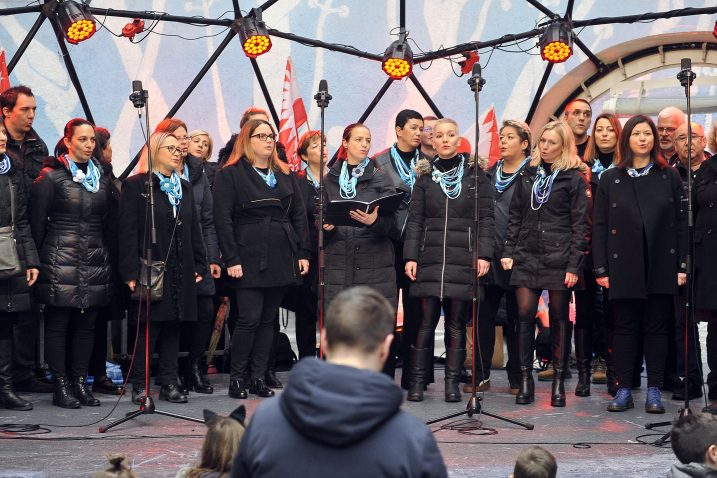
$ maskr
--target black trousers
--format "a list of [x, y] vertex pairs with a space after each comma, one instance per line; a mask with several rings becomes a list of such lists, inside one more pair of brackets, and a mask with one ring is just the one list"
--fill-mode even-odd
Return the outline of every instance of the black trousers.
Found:
[[[66, 307], [56, 307], [48, 305], [45, 308], [46, 332], [46, 357], [51, 370], [55, 376], [68, 376], [67, 363], [71, 364], [69, 374], [73, 377], [83, 377], [88, 375], [88, 367], [94, 340], [94, 331], [98, 308], [77, 309]], [[66, 357], [68, 342], [70, 343], [70, 349], [71, 357]]]
[[687, 350], [687, 375], [690, 381], [695, 381], [701, 385], [703, 381], [701, 367], [701, 347], [699, 339], [699, 333], [696, 321], [691, 323], [688, 328], [688, 332], [689, 336], [686, 342], [685, 337], [686, 307], [686, 298], [682, 286], [680, 293], [674, 298], [675, 314], [675, 326], [676, 374], [681, 377], [685, 376], [685, 350]]
[[709, 400], [717, 400], [717, 311], [712, 311], [710, 320], [707, 327], [707, 337], [706, 341], [707, 349], [707, 360], [709, 371], [707, 378], [708, 390], [708, 396]]
[[508, 361], [506, 365], [509, 380], [511, 384], [516, 384], [520, 377], [520, 364], [517, 346], [517, 332], [518, 312], [515, 291], [511, 289], [506, 290], [497, 285], [486, 285], [483, 289], [483, 296], [480, 304], [477, 337], [480, 350], [476, 349], [475, 373], [477, 382], [488, 379], [490, 375], [491, 365], [495, 342], [495, 328], [499, 309], [503, 298], [505, 297], [507, 324], [503, 326], [504, 336], [508, 351]]
[[187, 322], [182, 324], [182, 333], [189, 335], [187, 340], [188, 350], [187, 363], [190, 365], [199, 361], [203, 356], [208, 346], [209, 340], [213, 329], [215, 318], [215, 314], [214, 301], [212, 296], [197, 296], [197, 322]]
[[316, 356], [316, 334], [318, 315], [318, 299], [315, 284], [307, 280], [305, 283], [298, 287], [295, 316], [296, 324], [296, 339], [299, 358], [310, 357]]
[[96, 378], [102, 376], [106, 376], [107, 344], [108, 335], [107, 330], [108, 321], [98, 313], [96, 323], [92, 350], [89, 361], [88, 369], [88, 373]]
[[440, 318], [441, 306], [443, 305], [445, 325], [445, 345], [447, 349], [460, 349], [465, 348], [465, 317], [471, 302], [448, 298], [442, 300], [436, 297], [427, 297], [420, 299], [422, 314], [421, 320], [416, 337], [415, 348], [422, 349], [429, 348], [434, 342], [435, 329]]
[[617, 384], [619, 388], [632, 388], [636, 359], [642, 343], [647, 370], [648, 387], [661, 387], [663, 383], [666, 358], [665, 352], [669, 345], [669, 339], [673, 326], [671, 319], [673, 315], [673, 295], [652, 294], [645, 299], [612, 299], [612, 305], [614, 324], [614, 359]]
[[232, 336], [231, 371], [231, 380], [242, 379], [245, 372], [249, 367], [252, 379], [264, 378], [274, 337], [275, 324], [278, 311], [287, 287], [269, 287], [267, 288], [246, 288], [236, 289], [236, 322]]
[[[155, 349], [158, 354], [159, 378], [162, 386], [173, 384], [178, 386], [178, 358], [181, 330], [180, 321], [172, 320], [170, 321], [150, 321], [148, 348], [150, 366]], [[146, 325], [142, 322], [137, 324], [139, 330], [137, 346], [134, 352], [134, 360], [131, 381], [134, 387], [145, 387], [145, 351]]]
[[12, 373], [14, 382], [19, 382], [31, 379], [35, 376], [34, 371], [38, 364], [38, 337], [42, 315], [38, 304], [33, 304], [32, 308], [27, 311], [19, 312], [17, 320], [14, 325], [13, 330], [13, 362]]

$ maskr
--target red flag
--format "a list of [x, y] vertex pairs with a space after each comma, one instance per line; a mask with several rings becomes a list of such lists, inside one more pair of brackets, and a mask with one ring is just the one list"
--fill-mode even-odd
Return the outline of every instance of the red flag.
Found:
[[488, 158], [488, 168], [497, 162], [500, 158], [500, 145], [498, 131], [498, 126], [494, 106], [491, 106], [485, 114], [480, 127], [480, 143], [478, 147], [479, 154]]
[[0, 50], [0, 94], [11, 87], [9, 79], [9, 75], [7, 69], [5, 54], [5, 50]]
[[292, 62], [290, 57], [288, 57], [286, 67], [283, 90], [283, 94], [279, 130], [279, 139], [285, 147], [287, 159], [292, 170], [297, 171], [301, 170], [301, 159], [297, 156], [298, 142], [300, 135], [300, 128], [308, 129], [307, 115]]

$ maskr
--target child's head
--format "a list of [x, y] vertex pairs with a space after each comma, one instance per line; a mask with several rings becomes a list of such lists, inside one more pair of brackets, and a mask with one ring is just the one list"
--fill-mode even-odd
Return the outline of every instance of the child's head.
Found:
[[205, 423], [208, 429], [201, 449], [199, 464], [190, 471], [186, 476], [190, 478], [198, 477], [209, 471], [215, 471], [227, 474], [231, 469], [233, 459], [245, 430], [244, 423], [246, 412], [244, 406], [240, 406], [228, 417], [220, 416], [208, 410], [204, 410]]
[[557, 464], [553, 455], [542, 447], [534, 446], [525, 449], [520, 453], [516, 461], [513, 473], [511, 478], [555, 478], [557, 473]]
[[674, 424], [670, 434], [671, 446], [676, 457], [683, 463], [699, 463], [717, 469], [717, 417], [708, 413], [704, 413], [697, 415], [689, 415], [679, 418]]
[[124, 465], [125, 456], [122, 454], [109, 454], [107, 458], [111, 466], [102, 471], [95, 473], [94, 478], [137, 478], [137, 476], [131, 470], [131, 469]]

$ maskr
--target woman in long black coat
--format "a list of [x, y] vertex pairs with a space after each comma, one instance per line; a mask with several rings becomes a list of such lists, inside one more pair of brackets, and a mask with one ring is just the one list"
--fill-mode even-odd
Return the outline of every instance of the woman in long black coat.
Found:
[[[65, 126], [64, 135], [55, 151], [56, 156], [46, 159], [42, 172], [31, 188], [30, 219], [33, 236], [40, 255], [41, 273], [36, 288], [37, 298], [45, 307], [47, 361], [55, 377], [53, 404], [65, 408], [77, 408], [81, 405], [96, 406], [100, 404], [92, 395], [87, 387], [88, 364], [93, 345], [95, 322], [100, 308], [110, 302], [112, 287], [112, 273], [107, 242], [108, 228], [112, 220], [109, 216], [110, 192], [109, 179], [98, 160], [92, 158], [95, 145], [95, 127], [85, 119], [73, 119]], [[71, 373], [74, 387], [71, 392], [66, 371], [68, 334], [71, 334]]]
[[717, 415], [717, 293], [717, 273], [717, 210], [717, 154], [701, 164], [694, 186], [695, 231], [694, 233], [695, 267], [694, 273], [695, 309], [707, 311], [709, 319], [707, 327], [708, 335], [706, 340], [707, 346], [707, 362], [710, 370], [707, 379], [708, 389], [708, 397], [712, 402], [703, 410]]
[[237, 321], [232, 336], [232, 350], [229, 395], [234, 398], [248, 398], [244, 375], [250, 367], [249, 393], [265, 397], [273, 396], [274, 392], [266, 385], [265, 376], [274, 334], [274, 325], [280, 304], [288, 287], [299, 283], [299, 276], [309, 273], [308, 228], [303, 198], [295, 176], [290, 174], [288, 165], [278, 159], [276, 152], [276, 134], [268, 122], [256, 119], [249, 121], [242, 127], [231, 154], [224, 167], [216, 173], [214, 188], [214, 219], [223, 261], [227, 268], [228, 285], [236, 291]]
[[[448, 403], [462, 400], [459, 386], [460, 372], [465, 359], [465, 323], [474, 294], [472, 257], [474, 234], [478, 234], [477, 275], [482, 277], [488, 272], [493, 249], [494, 215], [490, 186], [483, 171], [478, 171], [478, 191], [475, 190], [475, 166], [463, 154], [457, 153], [460, 137], [457, 123], [450, 119], [440, 119], [434, 125], [433, 142], [439, 156], [434, 160], [421, 159], [416, 166], [417, 179], [413, 190], [406, 228], [406, 238], [404, 244], [405, 273], [411, 281], [410, 294], [421, 299], [422, 318], [411, 355], [411, 381], [408, 394], [408, 400], [421, 402], [429, 364], [431, 360], [430, 348], [442, 306], [445, 312], [446, 344], [445, 399]], [[479, 195], [479, 218], [478, 231], [474, 230], [475, 194]]]
[[505, 270], [512, 269], [510, 284], [515, 286], [519, 320], [518, 329], [518, 347], [520, 358], [521, 379], [516, 404], [528, 404], [534, 401], [533, 364], [535, 317], [541, 292], [549, 290], [549, 311], [552, 345], [553, 382], [551, 396], [551, 406], [565, 407], [564, 375], [567, 365], [570, 335], [569, 306], [573, 290], [581, 288], [582, 265], [589, 245], [589, 226], [588, 217], [590, 194], [587, 168], [577, 155], [572, 132], [565, 123], [554, 121], [544, 126], [538, 135], [538, 143], [531, 166], [521, 172], [511, 204], [506, 241], [501, 262]]
[[[136, 289], [142, 266], [140, 260], [145, 257], [147, 248], [151, 248], [152, 261], [165, 261], [162, 299], [149, 303], [149, 357], [156, 346], [159, 357], [160, 399], [175, 403], [185, 403], [187, 398], [178, 387], [178, 358], [180, 334], [180, 323], [196, 321], [197, 311], [196, 284], [208, 273], [199, 219], [196, 212], [191, 184], [179, 178], [175, 170], [181, 153], [178, 140], [168, 133], [155, 133], [149, 138], [153, 172], [148, 172], [148, 163], [144, 154], [138, 167], [139, 173], [131, 177], [124, 183], [119, 206], [119, 266], [121, 276], [132, 292]], [[139, 336], [134, 355], [134, 368], [130, 379], [133, 385], [132, 400], [140, 405], [146, 397], [145, 367], [146, 313], [146, 296], [129, 306], [139, 313]], [[148, 198], [148, 183], [151, 179], [153, 183], [154, 213], [157, 245], [151, 246], [150, 227], [147, 204]]]
[[685, 217], [682, 207], [682, 184], [678, 172], [667, 165], [658, 153], [656, 126], [649, 117], [638, 115], [629, 119], [625, 125], [619, 143], [620, 162], [614, 168], [604, 172], [600, 180], [594, 207], [592, 248], [596, 279], [599, 285], [608, 289], [614, 322], [614, 343], [617, 395], [608, 407], [608, 411], [623, 411], [633, 407], [631, 392], [636, 355], [642, 342], [646, 360], [648, 387], [645, 408], [648, 413], [664, 413], [660, 392], [663, 381], [665, 358], [670, 332], [670, 316], [678, 286], [686, 282], [684, 259]]
[[7, 134], [0, 114], [0, 227], [14, 226], [17, 252], [22, 270], [18, 276], [0, 280], [0, 407], [12, 410], [31, 410], [33, 407], [31, 403], [17, 396], [14, 392], [12, 382], [11, 369], [13, 354], [13, 327], [19, 311], [29, 310], [31, 306], [29, 286], [32, 286], [37, 279], [39, 271], [39, 259], [31, 233], [27, 213], [27, 192], [22, 170], [12, 167], [10, 158], [5, 154], [7, 142]]

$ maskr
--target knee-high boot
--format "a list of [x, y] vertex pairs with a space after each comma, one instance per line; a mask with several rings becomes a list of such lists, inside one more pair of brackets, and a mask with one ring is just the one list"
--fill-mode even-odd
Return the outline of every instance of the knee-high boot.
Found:
[[409, 380], [409, 388], [407, 396], [407, 401], [422, 401], [427, 380], [427, 371], [430, 359], [433, 359], [430, 355], [430, 348], [418, 349], [411, 345], [408, 356], [411, 364], [405, 364], [410, 367]]
[[12, 410], [26, 411], [33, 409], [33, 405], [29, 402], [16, 395], [13, 389], [12, 382], [11, 370], [13, 343], [12, 337], [0, 340], [0, 407]]
[[567, 369], [568, 365], [568, 359], [571, 324], [568, 320], [555, 320], [551, 322], [552, 348], [552, 364], [554, 371], [551, 395], [551, 406], [556, 407], [564, 407], [566, 403], [564, 384], [564, 373]]
[[518, 353], [520, 361], [520, 377], [519, 390], [516, 399], [516, 404], [531, 404], [534, 400], [534, 382], [532, 374], [533, 370], [535, 333], [535, 327], [533, 322], [520, 321], [518, 325]]
[[578, 382], [575, 389], [575, 396], [584, 397], [590, 396], [590, 370], [592, 354], [591, 348], [592, 344], [592, 335], [590, 330], [576, 328], [574, 336], [575, 340], [575, 345], [576, 359], [578, 371]]
[[459, 402], [462, 398], [460, 388], [460, 374], [466, 355], [466, 349], [457, 349], [447, 348], [446, 353], [445, 384], [445, 402]]

